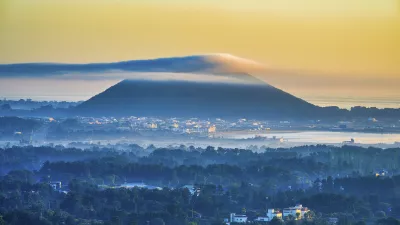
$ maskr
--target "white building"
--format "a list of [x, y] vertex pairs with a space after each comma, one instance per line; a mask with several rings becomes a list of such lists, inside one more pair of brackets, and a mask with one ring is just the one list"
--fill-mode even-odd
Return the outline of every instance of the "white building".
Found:
[[230, 225], [230, 223], [247, 223], [248, 217], [246, 215], [242, 215], [234, 213], [231, 213], [230, 216], [230, 218], [228, 222], [227, 223], [225, 219], [225, 221], [227, 225]]
[[281, 219], [282, 219], [282, 212], [281, 212], [278, 210], [272, 209], [268, 209], [267, 213], [267, 217], [271, 220], [276, 217], [276, 218]]
[[158, 127], [159, 126], [155, 123], [151, 123], [149, 126], [150, 129], [157, 129]]
[[268, 222], [271, 220], [267, 217], [258, 217], [253, 221], [258, 222]]
[[256, 219], [254, 220], [257, 222], [268, 222], [270, 221], [274, 218], [282, 219], [282, 212], [281, 212], [278, 210], [272, 209], [268, 209], [267, 213], [265, 217], [259, 217]]
[[300, 204], [297, 204], [296, 206], [283, 209], [283, 217], [285, 218], [291, 216], [293, 216], [296, 220], [298, 219], [302, 219], [304, 216], [304, 214], [310, 211], [308, 208], [304, 207]]

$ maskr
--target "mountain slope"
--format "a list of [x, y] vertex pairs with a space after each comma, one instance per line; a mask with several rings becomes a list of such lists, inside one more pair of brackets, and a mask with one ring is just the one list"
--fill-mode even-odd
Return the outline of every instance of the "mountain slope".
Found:
[[[142, 116], [198, 117], [252, 117], [250, 118], [302, 117], [311, 113], [318, 108], [307, 102], [293, 96], [281, 90], [271, 86], [261, 81], [256, 84], [218, 83], [181, 81], [162, 81], [140, 80], [125, 80], [121, 82], [81, 104], [76, 109], [79, 114], [125, 116], [129, 115]], [[249, 80], [252, 76], [242, 75], [244, 79], [248, 76]]]

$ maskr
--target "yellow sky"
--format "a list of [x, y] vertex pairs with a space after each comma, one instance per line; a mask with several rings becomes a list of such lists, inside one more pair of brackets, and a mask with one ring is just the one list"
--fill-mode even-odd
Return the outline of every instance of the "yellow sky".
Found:
[[270, 79], [273, 83], [295, 92], [298, 82], [304, 82], [312, 86], [314, 81], [323, 84], [324, 90], [330, 88], [327, 82], [340, 83], [330, 89], [351, 91], [352, 86], [338, 81], [349, 78], [352, 82], [368, 83], [363, 86], [365, 92], [368, 85], [376, 85], [375, 81], [385, 80], [380, 87], [381, 92], [395, 93], [396, 88], [384, 88], [385, 81], [390, 87], [400, 83], [400, 0], [231, 0], [102, 0], [98, 1], [86, 0], [1, 0], [0, 5], [0, 63], [33, 62], [107, 62], [112, 61], [217, 52], [229, 53], [270, 65], [272, 68], [290, 73], [296, 78], [289, 82], [282, 72], [271, 75]]

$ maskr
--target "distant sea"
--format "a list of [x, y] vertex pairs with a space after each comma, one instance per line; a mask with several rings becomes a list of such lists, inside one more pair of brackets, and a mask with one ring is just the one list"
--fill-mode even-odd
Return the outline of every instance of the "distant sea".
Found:
[[[315, 96], [309, 96], [302, 98], [305, 100], [313, 104], [320, 106], [337, 106], [341, 108], [349, 109], [355, 106], [373, 107], [382, 108], [400, 108], [400, 94], [399, 96], [377, 97], [337, 97]], [[44, 101], [49, 101], [53, 100], [60, 101], [83, 101], [87, 100], [93, 96], [89, 95], [33, 95], [31, 96], [4, 96], [8, 99], [14, 100], [25, 99], [29, 98], [33, 100]], [[1, 99], [4, 97], [0, 95]]]
[[306, 131], [304, 132], [300, 132], [276, 133], [272, 132], [264, 133], [266, 132], [261, 132], [257, 134], [240, 134], [224, 135], [225, 138], [241, 139], [246, 138], [253, 138], [257, 135], [271, 138], [271, 137], [275, 136], [279, 138], [283, 138], [287, 141], [291, 143], [302, 143], [325, 144], [339, 144], [345, 141], [349, 141], [352, 137], [356, 143], [369, 145], [376, 144], [393, 144], [396, 142], [400, 142], [400, 134], [391, 134], [373, 133], [351, 132], [341, 132], [319, 131]]
[[319, 96], [321, 97], [316, 96], [304, 97], [304, 100], [316, 105], [321, 106], [337, 106], [343, 108], [349, 109], [355, 106], [373, 107], [382, 108], [400, 108], [400, 96], [380, 97], [331, 97]]

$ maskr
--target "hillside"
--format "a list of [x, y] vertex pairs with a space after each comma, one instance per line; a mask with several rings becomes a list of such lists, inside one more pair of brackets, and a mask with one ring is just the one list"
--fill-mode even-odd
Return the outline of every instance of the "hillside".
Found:
[[79, 114], [102, 115], [109, 115], [120, 116], [124, 115], [147, 116], [212, 117], [249, 117], [256, 118], [279, 117], [304, 117], [318, 108], [311, 104], [265, 83], [261, 81], [257, 84], [218, 83], [179, 81], [162, 81], [140, 80], [125, 80], [88, 100], [77, 107], [76, 110]]

